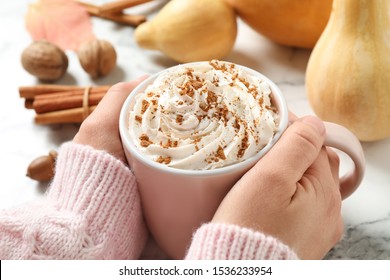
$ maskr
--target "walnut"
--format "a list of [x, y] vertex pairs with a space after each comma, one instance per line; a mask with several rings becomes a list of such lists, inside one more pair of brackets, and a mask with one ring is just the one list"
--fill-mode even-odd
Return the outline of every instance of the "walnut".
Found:
[[21, 57], [21, 61], [24, 69], [31, 74], [44, 81], [53, 81], [58, 79], [62, 77], [66, 71], [68, 67], [68, 59], [64, 52], [60, 48], [53, 44], [43, 40], [39, 41], [36, 41], [29, 45], [23, 52]]
[[83, 68], [91, 77], [95, 78], [107, 75], [113, 70], [116, 65], [116, 60], [117, 56], [114, 48], [108, 41], [95, 39], [85, 43], [80, 46], [77, 52], [80, 63]]

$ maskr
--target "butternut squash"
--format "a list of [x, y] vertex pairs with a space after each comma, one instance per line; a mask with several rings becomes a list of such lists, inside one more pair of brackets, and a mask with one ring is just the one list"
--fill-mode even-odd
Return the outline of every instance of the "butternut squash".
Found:
[[390, 0], [334, 0], [333, 9], [330, 19], [316, 46], [313, 50], [308, 63], [306, 74], [306, 87], [308, 99], [313, 109], [318, 116], [325, 120], [338, 123], [348, 128], [362, 141], [373, 141], [385, 138], [390, 136], [390, 8]]
[[135, 38], [139, 46], [148, 49], [160, 50], [174, 60], [181, 62], [204, 61], [202, 60], [220, 59], [227, 55], [233, 47], [236, 39], [237, 29], [236, 15], [234, 9], [222, 0], [170, 0], [159, 12], [155, 18], [140, 25], [135, 31]]
[[235, 8], [239, 16], [250, 26], [255, 30], [273, 41], [280, 44], [290, 46], [306, 48], [313, 48], [320, 36], [326, 25], [330, 15], [332, 4], [332, 0], [224, 0]]

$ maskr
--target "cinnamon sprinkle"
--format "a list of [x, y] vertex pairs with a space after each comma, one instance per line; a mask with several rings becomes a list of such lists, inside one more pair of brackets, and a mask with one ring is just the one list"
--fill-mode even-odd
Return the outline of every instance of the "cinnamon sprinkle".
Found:
[[176, 118], [176, 123], [179, 123], [177, 124], [182, 125], [184, 117], [183, 119], [183, 115], [177, 115]]
[[219, 87], [219, 80], [216, 79], [216, 77], [213, 77], [212, 84], [217, 87]]
[[242, 138], [241, 146], [237, 154], [237, 156], [238, 158], [242, 158], [244, 156], [245, 152], [249, 146], [248, 141], [248, 134], [246, 130], [245, 133], [243, 140]]
[[227, 106], [225, 104], [221, 110], [221, 115], [224, 120], [225, 120], [225, 125], [228, 120], [229, 120], [229, 116], [228, 116], [230, 112]]
[[137, 115], [136, 114], [135, 119], [137, 122], [142, 123], [142, 116]]
[[263, 106], [264, 100], [263, 96], [259, 98], [258, 103], [260, 106], [261, 108]]
[[168, 139], [166, 143], [164, 145], [161, 141], [160, 144], [160, 146], [163, 148], [174, 148], [178, 146], [178, 141], [174, 140], [176, 141], [172, 141], [171, 139]]
[[249, 81], [248, 83], [244, 78], [239, 78], [239, 81], [242, 83], [249, 89], [250, 83], [249, 85]]
[[201, 109], [205, 112], [207, 112], [209, 109], [209, 105], [208, 105], [204, 103], [200, 103], [199, 105], [200, 109]]
[[216, 70], [225, 71], [227, 71], [226, 65], [225, 64], [219, 65], [217, 61], [215, 60], [211, 60], [210, 62], [209, 60], [209, 64]]
[[187, 68], [187, 72], [185, 74], [190, 77], [193, 78], [193, 75], [194, 69], [190, 68]]
[[165, 164], [169, 164], [171, 161], [171, 157], [167, 156], [168, 157], [159, 156], [156, 160], [156, 162]]
[[223, 148], [220, 146], [219, 145], [216, 153], [219, 158], [223, 160], [227, 159], [226, 158], [226, 156], [225, 156]]
[[144, 114], [147, 109], [149, 106], [150, 105], [148, 101], [144, 100], [142, 100], [141, 114]]
[[215, 104], [216, 103], [218, 98], [217, 98], [216, 94], [212, 91], [208, 90], [207, 93], [207, 97], [206, 99], [209, 105], [211, 104]]
[[236, 132], [238, 132], [240, 128], [240, 126], [237, 116], [233, 125], [234, 129], [235, 127]]
[[180, 95], [186, 95], [192, 98], [194, 95], [194, 90], [192, 86], [191, 88], [191, 84], [188, 82], [182, 86], [180, 86], [178, 87], [182, 90], [180, 90]]
[[143, 147], [147, 147], [152, 144], [154, 143], [152, 142], [151, 142], [149, 138], [146, 134], [143, 134], [139, 137], [140, 141], [140, 145]]
[[199, 88], [203, 87], [204, 83], [198, 79], [200, 78], [198, 76], [196, 81], [191, 81], [191, 85], [194, 89], [198, 90]]

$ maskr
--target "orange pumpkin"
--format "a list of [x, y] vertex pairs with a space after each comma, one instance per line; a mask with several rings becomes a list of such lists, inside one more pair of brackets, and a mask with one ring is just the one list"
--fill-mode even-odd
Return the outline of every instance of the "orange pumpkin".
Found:
[[306, 48], [313, 48], [325, 27], [330, 16], [332, 5], [332, 0], [224, 0], [234, 7], [240, 17], [250, 26], [258, 32], [275, 42], [283, 45]]

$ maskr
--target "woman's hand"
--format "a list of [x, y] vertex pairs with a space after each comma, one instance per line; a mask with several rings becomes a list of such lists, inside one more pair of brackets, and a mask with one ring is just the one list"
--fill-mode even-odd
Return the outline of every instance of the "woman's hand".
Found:
[[119, 83], [112, 86], [90, 116], [82, 123], [79, 131], [73, 139], [74, 142], [80, 144], [88, 145], [98, 150], [104, 150], [125, 163], [126, 163], [126, 160], [119, 133], [119, 117], [122, 106], [127, 97], [134, 88], [147, 77], [143, 76], [133, 81], [125, 83]]
[[249, 228], [274, 236], [292, 248], [301, 259], [321, 259], [340, 240], [343, 230], [343, 224], [341, 216], [341, 197], [339, 189], [339, 159], [335, 152], [323, 146], [324, 142], [325, 128], [322, 122], [316, 117], [304, 117], [293, 122], [272, 149], [249, 171], [236, 184], [227, 195], [219, 207], [213, 218], [213, 222], [227, 223]]

